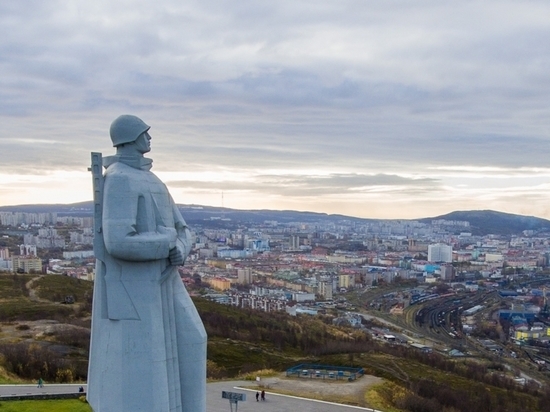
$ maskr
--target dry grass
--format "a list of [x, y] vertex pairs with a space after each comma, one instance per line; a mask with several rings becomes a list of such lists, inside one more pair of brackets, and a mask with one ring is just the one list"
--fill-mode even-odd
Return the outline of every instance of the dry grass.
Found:
[[372, 408], [389, 412], [402, 412], [401, 410], [394, 407], [393, 405], [400, 397], [405, 396], [405, 389], [388, 381], [384, 381], [383, 383], [371, 386], [365, 394], [365, 399], [370, 406]]
[[273, 369], [263, 369], [256, 371], [247, 373], [238, 377], [237, 379], [247, 380], [252, 381], [256, 381], [256, 378], [259, 377], [262, 379], [278, 376], [280, 372]]

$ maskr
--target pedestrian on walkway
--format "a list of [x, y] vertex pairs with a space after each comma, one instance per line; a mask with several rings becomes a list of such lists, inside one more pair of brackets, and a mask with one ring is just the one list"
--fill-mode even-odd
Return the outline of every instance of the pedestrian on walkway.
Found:
[[38, 381], [37, 388], [42, 388], [43, 386], [43, 379], [40, 377]]
[[264, 401], [265, 401], [265, 390], [262, 390], [261, 395], [261, 400]]
[[258, 403], [260, 395], [260, 394], [257, 390], [255, 397], [256, 395], [256, 400]]

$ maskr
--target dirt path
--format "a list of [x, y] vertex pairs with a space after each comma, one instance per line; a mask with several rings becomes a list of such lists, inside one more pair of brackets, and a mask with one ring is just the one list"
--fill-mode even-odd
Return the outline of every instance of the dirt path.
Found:
[[43, 275], [33, 278], [27, 282], [25, 286], [28, 291], [29, 295], [29, 299], [32, 301], [39, 302], [51, 303], [50, 301], [43, 299], [39, 298], [36, 290], [33, 286], [34, 282], [44, 277], [44, 275]]

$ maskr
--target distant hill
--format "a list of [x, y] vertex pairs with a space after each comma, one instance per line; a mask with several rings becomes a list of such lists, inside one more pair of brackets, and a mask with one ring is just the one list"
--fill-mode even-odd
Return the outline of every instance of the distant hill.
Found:
[[281, 211], [273, 210], [242, 210], [226, 208], [204, 206], [192, 205], [178, 205], [185, 219], [189, 222], [215, 218], [228, 219], [235, 221], [241, 222], [262, 223], [266, 221], [275, 221], [283, 223], [290, 222], [308, 222], [331, 221], [333, 222], [345, 220], [359, 222], [379, 221], [379, 219], [365, 219], [341, 215], [311, 212], [305, 212], [286, 210]]
[[[346, 220], [359, 222], [378, 221], [381, 219], [366, 219], [341, 215], [312, 212], [265, 210], [245, 210], [217, 207], [197, 205], [187, 205], [177, 204], [187, 222], [194, 222], [215, 219], [229, 219], [233, 221], [243, 222], [262, 223], [267, 220], [272, 220], [280, 222], [317, 222], [322, 220], [333, 221], [339, 221]], [[0, 211], [13, 212], [41, 213], [56, 212], [60, 215], [89, 216], [93, 214], [93, 203], [90, 201], [71, 204], [41, 204], [31, 205], [1, 206]]]
[[30, 204], [24, 205], [0, 206], [0, 212], [15, 212], [38, 213], [44, 213], [55, 212], [62, 215], [75, 215], [90, 216], [93, 212], [93, 202], [91, 201], [68, 204]]
[[419, 219], [420, 222], [428, 223], [433, 220], [443, 219], [448, 220], [468, 221], [472, 227], [463, 229], [464, 232], [471, 232], [476, 235], [495, 234], [507, 235], [519, 233], [525, 230], [533, 230], [538, 232], [545, 231], [550, 231], [550, 221], [548, 220], [531, 216], [526, 216], [506, 213], [490, 210], [475, 210], [471, 211], [457, 211], [436, 217]]
[[[333, 214], [284, 210], [244, 210], [198, 205], [183, 205], [178, 205], [187, 222], [191, 225], [207, 221], [258, 224], [267, 221], [275, 221], [283, 223], [294, 222], [312, 223], [317, 222], [340, 222], [344, 220], [358, 223], [399, 221], [407, 222], [403, 219], [369, 219]], [[457, 232], [471, 232], [475, 235], [497, 234], [504, 235], [518, 234], [525, 230], [533, 230], [537, 232], [550, 231], [550, 220], [529, 216], [518, 215], [489, 210], [475, 210], [473, 211], [456, 211], [444, 215], [413, 220], [425, 223], [441, 219], [448, 220], [467, 221], [471, 224], [469, 228], [456, 228]], [[47, 204], [8, 206], [0, 207], [0, 211], [17, 211], [34, 213], [49, 212], [56, 212], [62, 216], [70, 215], [77, 216], [92, 216], [93, 206], [91, 201], [71, 204]]]

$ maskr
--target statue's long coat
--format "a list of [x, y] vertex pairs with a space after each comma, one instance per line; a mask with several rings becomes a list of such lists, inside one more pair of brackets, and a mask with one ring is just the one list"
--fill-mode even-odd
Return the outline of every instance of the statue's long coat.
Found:
[[[175, 267], [169, 265], [169, 250], [176, 246], [182, 251], [184, 258], [188, 255], [191, 243], [187, 226], [164, 184], [149, 169], [151, 164], [144, 159], [135, 160], [114, 156], [105, 159], [105, 173], [101, 232], [104, 248], [97, 252], [87, 399], [95, 412], [169, 412], [205, 412], [206, 352], [206, 335], [203, 325]], [[177, 233], [177, 238], [169, 233]]]

